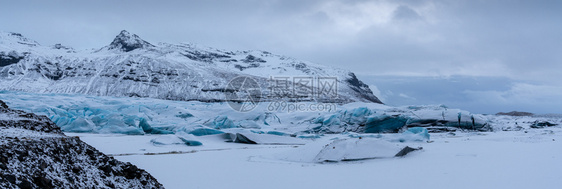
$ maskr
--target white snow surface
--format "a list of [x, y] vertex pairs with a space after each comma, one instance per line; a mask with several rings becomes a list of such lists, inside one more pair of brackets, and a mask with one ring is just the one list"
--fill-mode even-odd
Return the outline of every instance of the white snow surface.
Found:
[[[343, 139], [354, 141], [367, 139], [351, 139], [343, 135], [326, 135], [314, 140], [307, 140], [307, 145], [256, 145], [232, 143], [226, 143], [215, 137], [200, 139], [207, 145], [191, 147], [184, 145], [153, 145], [150, 140], [161, 136], [153, 135], [131, 136], [131, 135], [71, 133], [66, 134], [77, 136], [106, 154], [112, 154], [121, 161], [128, 161], [146, 170], [156, 177], [167, 188], [270, 188], [455, 188], [558, 188], [562, 174], [562, 151], [558, 150], [562, 140], [562, 128], [558, 126], [545, 129], [531, 129], [522, 131], [474, 132], [434, 133], [430, 142], [410, 142], [393, 144], [424, 148], [400, 158], [380, 158], [361, 161], [330, 163], [319, 163], [312, 160], [325, 145]], [[346, 153], [373, 153], [377, 146], [376, 142]]]

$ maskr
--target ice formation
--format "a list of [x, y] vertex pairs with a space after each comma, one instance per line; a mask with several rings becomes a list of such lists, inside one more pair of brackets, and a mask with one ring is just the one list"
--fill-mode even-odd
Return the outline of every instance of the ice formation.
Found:
[[337, 110], [330, 112], [269, 112], [264, 105], [251, 112], [244, 113], [233, 110], [227, 105], [222, 103], [209, 103], [193, 101], [173, 101], [142, 98], [89, 96], [77, 95], [34, 94], [31, 93], [0, 91], [0, 97], [15, 108], [22, 109], [47, 116], [66, 132], [118, 133], [134, 135], [143, 134], [171, 134], [181, 131], [198, 136], [223, 133], [224, 130], [236, 128], [282, 136], [297, 136], [303, 138], [314, 138], [314, 134], [347, 133], [392, 133], [403, 132], [413, 127], [426, 127], [430, 132], [434, 131], [463, 129], [468, 130], [492, 130], [485, 115], [473, 114], [463, 110], [451, 109], [441, 106], [392, 107], [371, 103], [354, 103], [338, 106]]

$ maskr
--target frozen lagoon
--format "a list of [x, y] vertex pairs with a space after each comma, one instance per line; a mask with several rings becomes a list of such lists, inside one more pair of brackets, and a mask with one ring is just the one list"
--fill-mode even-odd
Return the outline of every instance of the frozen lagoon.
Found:
[[[421, 151], [413, 152], [402, 158], [384, 158], [359, 161], [332, 163], [298, 162], [285, 159], [289, 155], [299, 155], [299, 148], [306, 147], [299, 145], [257, 145], [234, 143], [226, 143], [210, 138], [201, 141], [206, 145], [193, 147], [182, 145], [169, 145], [161, 146], [153, 145], [150, 140], [160, 136], [154, 135], [132, 136], [131, 135], [71, 133], [66, 134], [78, 136], [104, 153], [112, 154], [121, 161], [128, 161], [150, 172], [167, 188], [345, 188], [512, 188], [558, 188], [562, 174], [562, 151], [558, 150], [562, 144], [562, 130], [559, 126], [545, 129], [535, 129], [523, 131], [481, 132], [460, 132], [431, 134], [431, 142], [419, 142], [399, 143], [415, 147], [424, 147]], [[307, 144], [328, 142], [337, 135], [326, 135], [319, 139], [307, 140]]]

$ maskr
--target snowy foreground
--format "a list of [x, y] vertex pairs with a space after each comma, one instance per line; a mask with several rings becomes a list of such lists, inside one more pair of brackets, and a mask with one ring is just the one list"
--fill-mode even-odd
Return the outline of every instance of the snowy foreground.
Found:
[[432, 133], [430, 142], [410, 142], [398, 144], [424, 148], [399, 158], [395, 157], [356, 161], [333, 163], [323, 163], [296, 161], [294, 157], [310, 157], [332, 139], [343, 135], [327, 135], [317, 140], [303, 140], [307, 145], [257, 145], [233, 143], [225, 143], [215, 138], [208, 138], [201, 141], [206, 144], [202, 146], [170, 145], [155, 145], [150, 141], [163, 136], [159, 135], [136, 136], [112, 134], [87, 134], [65, 133], [77, 136], [106, 154], [114, 155], [118, 160], [131, 162], [149, 172], [168, 188], [332, 188], [509, 188], [559, 188], [562, 170], [562, 153], [560, 149], [562, 138], [562, 130], [559, 126], [545, 129], [531, 129], [523, 131], [479, 132]]

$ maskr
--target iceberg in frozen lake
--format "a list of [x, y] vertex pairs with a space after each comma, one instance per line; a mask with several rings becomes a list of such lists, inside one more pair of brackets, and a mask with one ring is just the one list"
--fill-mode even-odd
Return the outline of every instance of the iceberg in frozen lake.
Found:
[[350, 138], [348, 139], [343, 139], [335, 140], [324, 147], [320, 151], [314, 159], [315, 162], [327, 162], [350, 161], [354, 161], [372, 159], [389, 158], [396, 157], [401, 151], [407, 147], [396, 143], [392, 143], [384, 140], [371, 138]]
[[379, 159], [401, 157], [411, 152], [422, 149], [420, 148], [411, 148], [402, 143], [390, 142], [386, 139], [374, 138], [367, 138], [362, 137], [358, 138], [345, 138], [330, 140], [322, 140], [310, 143], [295, 149], [292, 149], [284, 153], [276, 154], [273, 158], [286, 161], [315, 163], [330, 162], [355, 161], [373, 159]]

